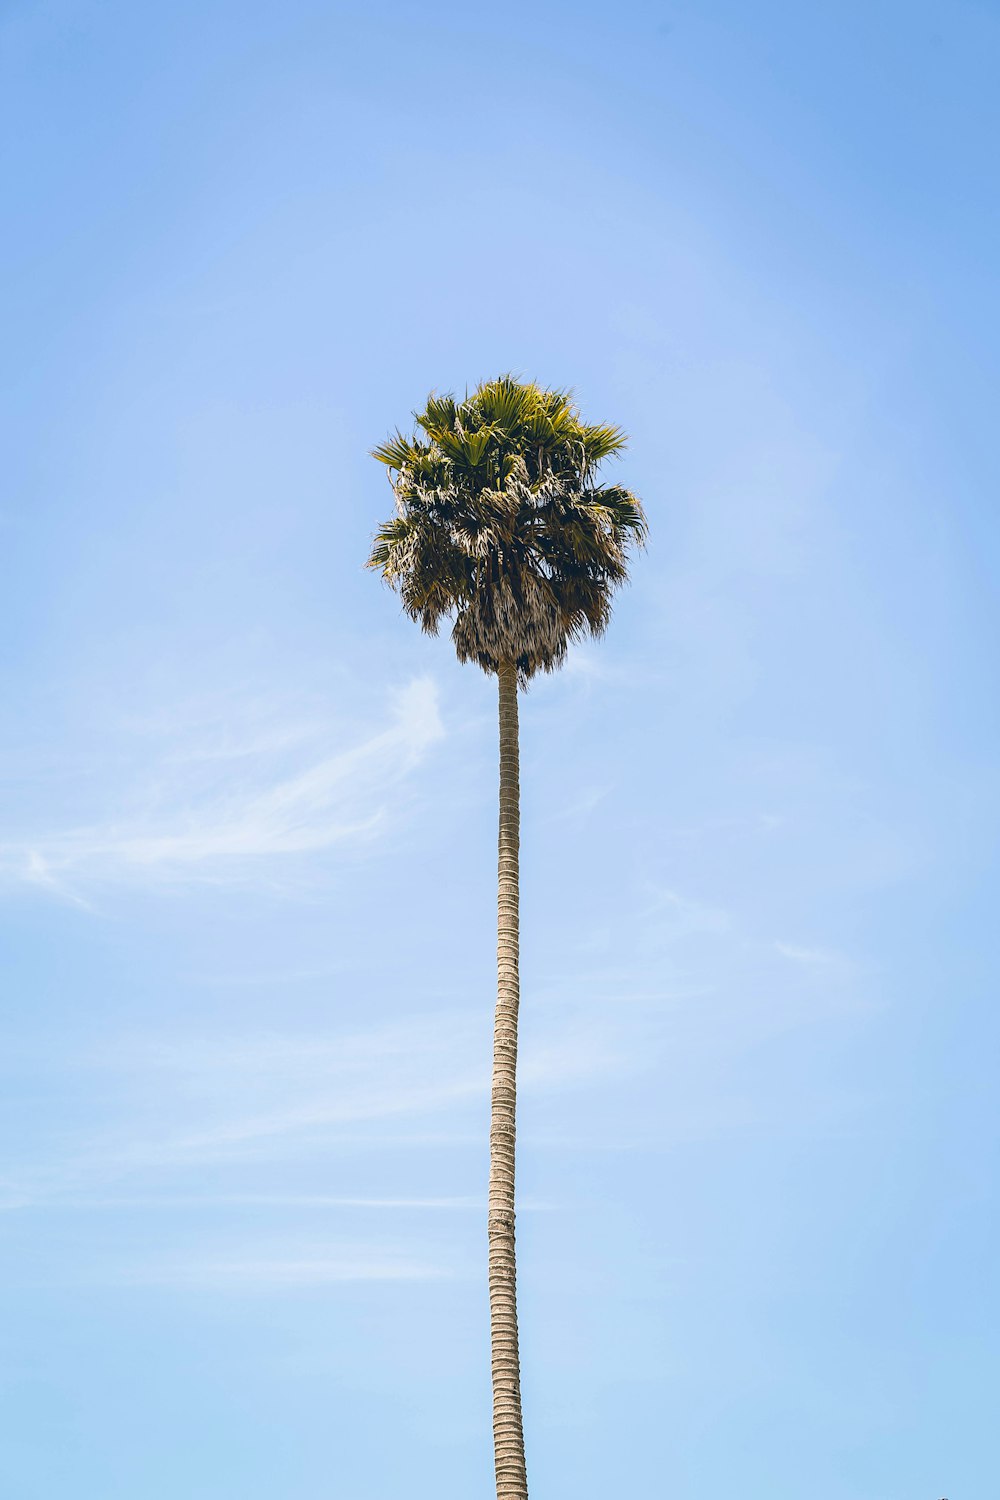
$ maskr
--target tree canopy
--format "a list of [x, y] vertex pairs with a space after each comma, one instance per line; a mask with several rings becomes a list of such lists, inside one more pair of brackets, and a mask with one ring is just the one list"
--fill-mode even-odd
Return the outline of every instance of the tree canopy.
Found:
[[617, 426], [585, 423], [569, 392], [545, 389], [507, 375], [483, 383], [460, 402], [450, 395], [430, 395], [411, 436], [398, 431], [372, 452], [388, 468], [397, 513], [378, 530], [369, 561], [399, 593], [406, 613], [432, 635], [449, 618], [458, 659], [477, 662], [488, 673], [513, 663], [523, 684], [539, 670], [551, 671], [561, 663], [572, 640], [603, 633], [610, 617], [612, 592], [627, 578], [630, 547], [643, 542], [647, 525], [640, 501], [627, 488], [597, 480], [601, 463], [624, 449], [627, 438]]

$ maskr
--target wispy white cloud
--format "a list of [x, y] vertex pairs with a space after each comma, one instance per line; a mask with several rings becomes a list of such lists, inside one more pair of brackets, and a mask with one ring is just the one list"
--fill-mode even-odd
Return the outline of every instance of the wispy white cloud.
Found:
[[183, 976], [185, 982], [209, 988], [238, 989], [243, 988], [281, 990], [290, 985], [303, 984], [333, 979], [340, 976], [350, 967], [346, 961], [341, 964], [331, 964], [313, 968], [295, 968], [249, 973], [236, 972], [215, 974], [207, 973], [191, 973]]
[[647, 902], [638, 914], [648, 935], [661, 942], [671, 942], [694, 935], [722, 933], [733, 925], [730, 912], [684, 895], [671, 888], [659, 886], [651, 888]]
[[[263, 1208], [372, 1211], [379, 1212], [486, 1212], [487, 1198], [474, 1196], [406, 1196], [384, 1197], [307, 1193], [160, 1193], [107, 1195], [102, 1193], [51, 1196], [46, 1198], [0, 1198], [0, 1212], [9, 1212], [36, 1207], [76, 1210], [165, 1209]], [[549, 1209], [549, 1204], [518, 1199], [518, 1212], [537, 1212]]]
[[239, 1292], [302, 1288], [342, 1283], [416, 1281], [443, 1279], [455, 1274], [441, 1265], [378, 1251], [314, 1247], [290, 1255], [285, 1253], [255, 1257], [199, 1256], [132, 1267], [117, 1278], [132, 1284]]
[[612, 673], [612, 669], [594, 650], [584, 645], [574, 645], [567, 655], [563, 668], [563, 674], [571, 679], [579, 679], [587, 683], [600, 680], [606, 680]]
[[[470, 1018], [448, 1014], [379, 1028], [371, 1032], [335, 1038], [275, 1038], [123, 1048], [110, 1060], [129, 1074], [137, 1070], [156, 1089], [155, 1074], [167, 1072], [169, 1095], [189, 1099], [189, 1127], [143, 1137], [134, 1131], [110, 1150], [102, 1148], [97, 1157], [120, 1169], [185, 1165], [300, 1149], [312, 1138], [328, 1139], [332, 1132], [404, 1118], [441, 1115], [487, 1099], [490, 1085], [487, 1030]], [[591, 1025], [523, 1049], [521, 1086], [528, 1091], [573, 1083], [622, 1066], [604, 1029]]]
[[844, 962], [843, 956], [830, 950], [818, 947], [812, 947], [776, 941], [774, 945], [775, 951], [786, 959], [799, 964], [821, 967], [827, 967]]
[[[279, 859], [320, 853], [344, 841], [370, 839], [386, 823], [386, 797], [444, 734], [432, 681], [417, 678], [397, 695], [388, 726], [346, 748], [299, 765], [290, 764], [289, 750], [301, 746], [301, 733], [255, 732], [249, 742], [219, 741], [217, 733], [202, 747], [161, 742], [138, 771], [135, 785], [122, 787], [119, 801], [129, 812], [111, 812], [103, 821], [0, 841], [0, 879], [31, 885], [85, 904], [81, 890], [126, 881], [246, 881]], [[238, 776], [231, 769], [234, 759], [241, 763]]]
[[556, 808], [549, 813], [550, 820], [584, 820], [590, 817], [597, 807], [611, 795], [613, 789], [611, 785], [593, 785], [583, 789], [579, 795], [568, 800], [565, 805]]
[[[489, 1030], [480, 1017], [451, 1012], [383, 1025], [362, 1033], [142, 1038], [110, 1044], [69, 1064], [78, 1082], [99, 1086], [107, 1124], [82, 1139], [77, 1132], [61, 1151], [41, 1125], [37, 1142], [0, 1187], [0, 1209], [100, 1205], [112, 1187], [114, 1202], [120, 1198], [120, 1184], [135, 1184], [140, 1198], [159, 1201], [190, 1173], [237, 1171], [292, 1161], [303, 1162], [341, 1142], [411, 1148], [434, 1144], [480, 1144], [490, 1087]], [[534, 1039], [523, 1049], [522, 1083], [526, 1099], [617, 1071], [626, 1064], [605, 1027], [583, 1022]], [[477, 1206], [478, 1200], [382, 1195], [280, 1193], [285, 1206], [454, 1209]], [[224, 1201], [250, 1204], [274, 1197], [237, 1193]]]

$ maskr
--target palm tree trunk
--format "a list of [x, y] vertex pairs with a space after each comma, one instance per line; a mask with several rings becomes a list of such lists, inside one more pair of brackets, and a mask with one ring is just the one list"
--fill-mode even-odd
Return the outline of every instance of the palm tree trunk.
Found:
[[505, 664], [498, 670], [500, 766], [498, 876], [498, 989], [495, 1019], [491, 1114], [488, 1219], [494, 1444], [497, 1500], [528, 1500], [522, 1424], [516, 1297], [515, 1220], [515, 1133], [517, 1034], [519, 999], [519, 770], [517, 676], [514, 665]]

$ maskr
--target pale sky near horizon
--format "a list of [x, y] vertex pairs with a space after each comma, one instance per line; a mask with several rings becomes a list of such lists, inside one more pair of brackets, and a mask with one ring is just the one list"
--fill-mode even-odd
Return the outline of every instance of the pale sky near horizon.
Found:
[[532, 1496], [580, 1500], [985, 1500], [1000, 1484], [993, 1434], [1000, 1342], [997, 1260], [997, 511], [999, 10], [993, 4], [438, 4], [12, 2], [0, 9], [3, 134], [3, 658], [0, 709], [0, 943], [3, 967], [0, 1202], [0, 1497], [11, 1500], [463, 1500], [491, 1493], [484, 1206], [495, 908], [496, 732], [493, 684], [413, 627], [362, 563], [390, 493], [368, 450], [433, 388], [458, 389], [503, 370], [574, 389], [586, 416], [624, 424], [632, 442], [618, 473], [645, 498], [652, 532], [608, 634], [523, 699], [523, 1063], [519, 1230], [526, 1433]]

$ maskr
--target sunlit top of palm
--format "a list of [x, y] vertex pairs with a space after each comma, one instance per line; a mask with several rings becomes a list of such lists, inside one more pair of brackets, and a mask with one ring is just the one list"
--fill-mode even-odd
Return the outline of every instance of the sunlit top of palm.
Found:
[[626, 438], [616, 426], [585, 424], [569, 395], [503, 377], [483, 384], [459, 403], [452, 396], [430, 397], [411, 437], [398, 432], [373, 452], [387, 466], [398, 513], [378, 530], [369, 562], [399, 592], [406, 612], [428, 632], [436, 633], [443, 618], [453, 620], [452, 636], [459, 658], [494, 672], [506, 662], [516, 665], [522, 683], [540, 669], [551, 670], [563, 660], [569, 642], [606, 629], [613, 590], [626, 579], [630, 546], [644, 539], [646, 524], [640, 501], [624, 487], [597, 482], [600, 462], [624, 449]]

